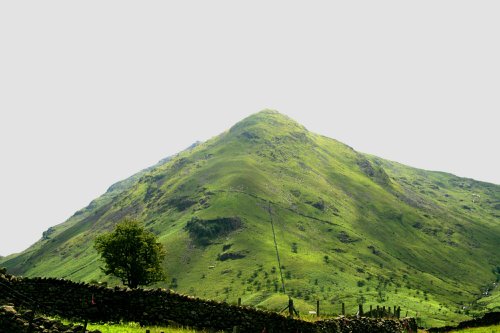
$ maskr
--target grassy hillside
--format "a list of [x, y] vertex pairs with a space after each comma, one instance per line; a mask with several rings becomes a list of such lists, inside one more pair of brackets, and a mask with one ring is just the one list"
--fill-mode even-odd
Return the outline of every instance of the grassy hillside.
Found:
[[500, 277], [500, 257], [497, 252], [500, 241], [500, 186], [457, 177], [450, 174], [420, 170], [357, 152], [338, 141], [312, 133], [289, 118], [274, 111], [264, 111], [244, 119], [226, 132], [136, 175], [116, 186], [65, 222], [48, 230], [40, 241], [19, 255], [1, 259], [10, 272], [16, 274], [64, 277], [76, 280], [106, 280], [114, 284], [118, 281], [103, 276], [93, 242], [95, 235], [110, 230], [122, 217], [131, 216], [144, 220], [146, 227], [158, 235], [169, 253], [165, 265], [170, 280], [161, 285], [189, 294], [232, 302], [242, 296], [243, 303], [274, 309], [284, 308], [287, 298], [282, 295], [271, 224], [272, 220], [280, 253], [287, 294], [295, 298], [302, 313], [312, 309], [316, 299], [320, 299], [323, 311], [337, 314], [343, 301], [350, 313], [354, 313], [358, 303], [402, 306], [403, 312], [425, 318], [425, 324], [433, 326], [460, 321], [490, 304], [486, 298], [476, 301]]

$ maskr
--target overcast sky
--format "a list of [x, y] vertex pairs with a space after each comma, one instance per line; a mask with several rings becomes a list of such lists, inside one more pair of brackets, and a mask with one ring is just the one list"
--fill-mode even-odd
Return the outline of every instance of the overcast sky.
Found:
[[37, 240], [48, 227], [60, 223], [101, 194], [112, 184], [181, 150], [197, 140], [205, 140], [222, 132], [246, 116], [266, 108], [275, 109], [297, 120], [310, 130], [339, 140], [358, 150], [420, 168], [450, 172], [462, 176], [500, 184], [500, 122], [500, 26], [498, 1], [219, 1], [2, 1], [0, 5], [0, 256], [21, 251]]

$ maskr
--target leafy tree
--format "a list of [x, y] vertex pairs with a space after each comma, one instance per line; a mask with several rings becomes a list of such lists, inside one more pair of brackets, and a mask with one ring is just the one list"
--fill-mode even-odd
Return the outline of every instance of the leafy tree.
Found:
[[160, 243], [158, 243], [155, 235], [145, 229], [138, 221], [130, 219], [125, 219], [117, 224], [114, 231], [102, 234], [97, 237], [94, 245], [106, 265], [102, 270], [108, 275], [113, 275], [121, 279], [123, 284], [132, 288], [136, 288], [140, 285], [149, 285], [155, 282], [164, 280], [166, 276], [160, 265], [165, 257], [165, 251]]

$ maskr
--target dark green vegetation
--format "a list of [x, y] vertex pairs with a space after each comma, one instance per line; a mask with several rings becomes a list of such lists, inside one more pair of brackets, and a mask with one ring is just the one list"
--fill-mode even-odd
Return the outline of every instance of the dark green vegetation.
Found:
[[111, 187], [109, 191], [62, 224], [54, 227], [38, 242], [21, 254], [4, 258], [2, 264], [15, 274], [64, 277], [75, 280], [110, 280], [99, 269], [98, 253], [93, 249], [93, 239], [101, 232], [111, 230], [125, 215], [145, 221], [146, 228], [157, 235], [167, 250], [168, 287], [184, 293], [233, 302], [240, 296], [244, 303], [275, 309], [285, 307], [288, 298], [279, 294], [281, 290], [268, 208], [270, 207], [281, 257], [287, 292], [295, 299], [300, 311], [314, 310], [315, 299], [320, 299], [324, 312], [338, 312], [343, 301], [349, 313], [355, 313], [358, 303], [402, 306], [402, 313], [422, 317], [425, 325], [434, 326], [461, 321], [493, 303], [478, 298], [499, 279], [500, 209], [500, 186], [458, 177], [446, 173], [424, 171], [357, 152], [340, 142], [310, 132], [289, 118], [273, 111], [264, 111], [243, 120], [224, 133]]
[[116, 225], [113, 232], [105, 233], [98, 236], [95, 241], [95, 248], [103, 260], [105, 265], [103, 269], [104, 273], [108, 275], [112, 275], [120, 279], [124, 285], [134, 288], [141, 286], [147, 286], [156, 282], [164, 281], [166, 276], [163, 270], [162, 265], [165, 256], [165, 252], [162, 244], [157, 242], [156, 236], [152, 233], [148, 231], [137, 221], [126, 218]]

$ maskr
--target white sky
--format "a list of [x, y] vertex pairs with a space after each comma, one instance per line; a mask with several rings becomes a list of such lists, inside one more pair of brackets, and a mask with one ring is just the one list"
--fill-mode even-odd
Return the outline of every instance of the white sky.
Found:
[[1, 1], [0, 9], [0, 255], [21, 251], [37, 240], [48, 227], [60, 223], [101, 194], [112, 184], [188, 146], [196, 140], [205, 140], [222, 132], [249, 114], [268, 108], [276, 109], [300, 122], [310, 130], [342, 141], [358, 150], [426, 169], [446, 171], [459, 175], [500, 184], [499, 124], [500, 104], [500, 2], [490, 1], [245, 1], [100, 1]]

